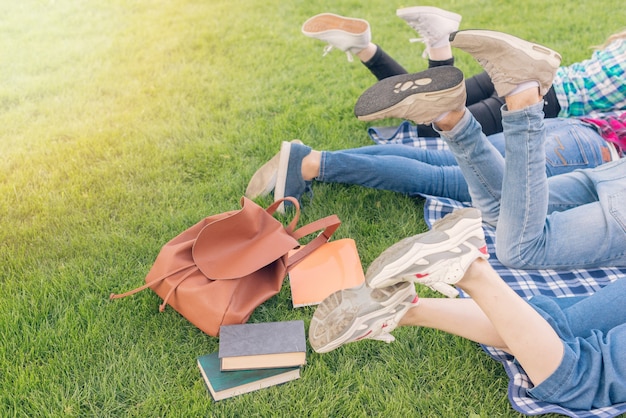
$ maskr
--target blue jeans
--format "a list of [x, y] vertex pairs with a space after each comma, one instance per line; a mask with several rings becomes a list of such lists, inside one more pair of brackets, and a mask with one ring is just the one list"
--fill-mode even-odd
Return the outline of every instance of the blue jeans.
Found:
[[543, 401], [559, 404], [568, 408], [586, 410], [613, 405], [626, 401], [626, 322], [626, 310], [623, 305], [626, 298], [626, 280], [617, 280], [588, 297], [554, 298], [539, 296], [531, 298], [530, 303], [552, 326], [564, 343], [564, 356], [557, 370], [541, 383], [528, 391], [531, 396]]
[[[403, 145], [390, 144], [369, 146], [338, 151], [322, 151], [320, 173], [316, 180], [326, 182], [352, 184], [411, 195], [424, 194], [449, 198], [468, 203], [472, 199], [466, 181], [452, 153], [447, 150], [431, 150]], [[569, 172], [578, 168], [590, 168], [598, 166], [607, 160], [608, 146], [596, 130], [575, 119], [550, 119], [546, 121], [547, 127], [547, 147], [545, 162], [545, 171], [548, 176]], [[505, 153], [504, 135], [500, 133], [488, 136], [489, 140], [501, 155]]]
[[484, 221], [496, 225], [496, 255], [501, 262], [509, 267], [534, 269], [549, 268], [592, 268], [604, 266], [626, 266], [626, 159], [614, 161], [592, 169], [583, 169], [547, 178], [545, 167], [545, 133], [542, 102], [518, 111], [509, 111], [503, 106], [503, 119], [506, 160], [481, 132], [480, 126], [468, 111], [452, 131], [441, 132], [453, 152], [468, 183], [473, 205], [482, 211]]

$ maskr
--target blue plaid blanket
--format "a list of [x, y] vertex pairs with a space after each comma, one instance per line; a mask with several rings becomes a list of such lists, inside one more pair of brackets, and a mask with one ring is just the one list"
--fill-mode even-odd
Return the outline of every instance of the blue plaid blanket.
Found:
[[[494, 240], [495, 232], [493, 227], [485, 225], [484, 229], [488, 248], [491, 257], [489, 261], [494, 268], [511, 287], [520, 295], [525, 298], [540, 294], [557, 297], [589, 295], [618, 278], [626, 278], [626, 268], [581, 269], [566, 271], [544, 270], [523, 270], [511, 269], [502, 265], [495, 256]], [[607, 408], [601, 408], [588, 411], [571, 410], [552, 404], [537, 401], [526, 394], [526, 390], [531, 385], [526, 373], [513, 361], [513, 357], [502, 351], [488, 346], [482, 346], [484, 351], [503, 365], [509, 378], [508, 396], [511, 404], [515, 410], [528, 415], [537, 415], [551, 413], [563, 414], [572, 417], [613, 417], [626, 413], [626, 403]], [[390, 128], [370, 128], [368, 132], [371, 138], [378, 144], [397, 143], [434, 149], [446, 149], [445, 142], [439, 138], [418, 138], [415, 127], [407, 121], [398, 127]], [[437, 220], [456, 209], [469, 204], [450, 199], [425, 195], [424, 217], [429, 228]], [[460, 297], [468, 297], [462, 292]]]

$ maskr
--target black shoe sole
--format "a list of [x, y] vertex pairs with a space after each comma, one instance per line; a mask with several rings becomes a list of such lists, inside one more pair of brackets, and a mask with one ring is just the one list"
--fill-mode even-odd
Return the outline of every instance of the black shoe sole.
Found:
[[428, 69], [418, 73], [400, 75], [389, 77], [380, 81], [368, 89], [360, 96], [355, 105], [354, 112], [357, 117], [365, 117], [390, 108], [398, 104], [408, 97], [418, 94], [427, 94], [450, 89], [458, 85], [464, 81], [463, 73], [455, 67], [451, 66], [441, 66]]

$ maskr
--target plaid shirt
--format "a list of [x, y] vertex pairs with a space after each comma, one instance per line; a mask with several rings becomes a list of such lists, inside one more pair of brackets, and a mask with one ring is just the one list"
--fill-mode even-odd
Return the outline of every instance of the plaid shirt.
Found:
[[621, 155], [626, 151], [626, 112], [616, 112], [602, 115], [592, 115], [588, 117], [583, 117], [579, 119], [595, 126], [602, 137], [607, 141], [615, 144]]
[[608, 112], [618, 110], [626, 110], [626, 39], [618, 39], [609, 44], [606, 49], [595, 51], [590, 59], [567, 66], [563, 66], [558, 69], [553, 84], [561, 110], [558, 116], [562, 117], [581, 116], [588, 115], [595, 111], [600, 112]]

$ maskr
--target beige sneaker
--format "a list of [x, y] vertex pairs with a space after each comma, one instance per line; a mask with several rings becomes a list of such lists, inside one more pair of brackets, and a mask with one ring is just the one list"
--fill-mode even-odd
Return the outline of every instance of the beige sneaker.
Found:
[[415, 74], [406, 74], [389, 77], [378, 82], [363, 93], [358, 99], [354, 109], [355, 114], [359, 120], [370, 121], [387, 118], [398, 118], [410, 120], [417, 124], [430, 124], [439, 116], [451, 110], [460, 110], [464, 108], [466, 100], [465, 82], [462, 72], [457, 68], [450, 66], [435, 67]]
[[[280, 152], [279, 152], [259, 168], [253, 175], [248, 184], [245, 192], [245, 196], [250, 199], [267, 196], [274, 190], [276, 183], [280, 156]], [[295, 139], [290, 142], [294, 143], [303, 144], [301, 140]]]
[[324, 50], [324, 56], [328, 54], [333, 48], [337, 48], [346, 53], [349, 61], [353, 61], [352, 54], [356, 54], [367, 47], [371, 41], [371, 32], [369, 23], [366, 20], [354, 18], [350, 18], [330, 13], [322, 13], [308, 19], [302, 26], [302, 33], [306, 36], [324, 41], [328, 43]]
[[544, 46], [527, 41], [505, 33], [487, 30], [464, 30], [450, 34], [450, 44], [472, 55], [481, 65], [489, 75], [499, 96], [504, 97], [510, 93], [519, 85], [525, 82], [532, 81], [538, 82], [540, 86], [540, 95], [545, 95], [552, 85], [555, 73], [561, 62], [560, 54]]

